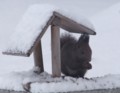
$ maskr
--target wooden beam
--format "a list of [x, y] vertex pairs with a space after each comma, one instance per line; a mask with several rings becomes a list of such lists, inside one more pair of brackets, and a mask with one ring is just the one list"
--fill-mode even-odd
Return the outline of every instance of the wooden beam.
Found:
[[40, 72], [39, 70], [37, 73], [41, 72], [40, 73], [44, 71], [43, 63], [43, 59], [42, 52], [41, 39], [37, 44], [37, 45], [34, 50], [33, 54], [34, 58], [34, 65], [40, 68]]
[[56, 25], [70, 32], [76, 33], [80, 33], [94, 35], [96, 34], [96, 32], [89, 28], [84, 26], [84, 25], [78, 23], [71, 19], [69, 19], [69, 18], [62, 15], [56, 12], [54, 12], [55, 19], [54, 20], [52, 23], [55, 25]]
[[54, 25], [52, 25], [51, 28], [51, 44], [52, 58], [52, 71], [53, 77], [60, 77], [61, 75], [61, 63], [60, 50], [60, 34], [59, 27]]
[[36, 39], [33, 45], [28, 52], [30, 54], [31, 54], [35, 47], [37, 43], [38, 41], [39, 43], [39, 41], [42, 37], [46, 31], [49, 26], [49, 24], [50, 26], [55, 16], [52, 16], [48, 21], [44, 28], [42, 30], [38, 37]]
[[15, 52], [9, 52], [5, 51], [7, 52], [3, 52], [1, 53], [7, 55], [20, 56], [29, 57], [30, 55], [30, 53], [22, 53], [21, 51], [19, 52], [13, 53]]
[[[70, 91], [65, 93], [119, 93], [120, 92], [120, 88], [115, 88], [113, 89], [99, 89], [91, 90], [77, 91], [71, 91], [73, 92]], [[22, 91], [18, 91], [10, 90], [0, 89], [0, 93], [30, 93], [32, 92]], [[41, 92], [41, 91], [40, 90], [40, 92]], [[60, 92], [59, 91], [59, 93], [60, 93]]]

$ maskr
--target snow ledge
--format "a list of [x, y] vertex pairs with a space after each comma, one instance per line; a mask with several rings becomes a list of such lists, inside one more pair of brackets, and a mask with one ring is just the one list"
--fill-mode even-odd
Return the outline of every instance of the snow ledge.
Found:
[[27, 83], [32, 82], [30, 86], [31, 87], [30, 91], [35, 93], [42, 92], [65, 92], [82, 91], [92, 90], [103, 89], [113, 89], [120, 88], [120, 75], [107, 75], [103, 77], [97, 77], [88, 79], [76, 78], [68, 77], [66, 76], [65, 78], [59, 77], [61, 78], [54, 78], [49, 74], [45, 72], [42, 73], [38, 75], [39, 74], [34, 73], [34, 72], [32, 69], [31, 71], [25, 72], [13, 72], [3, 76], [0, 76], [0, 89], [10, 90], [19, 91], [25, 91], [22, 85]]

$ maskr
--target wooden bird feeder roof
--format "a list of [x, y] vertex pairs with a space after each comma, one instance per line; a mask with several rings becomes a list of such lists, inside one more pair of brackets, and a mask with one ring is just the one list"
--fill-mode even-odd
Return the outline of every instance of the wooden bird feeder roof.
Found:
[[53, 13], [52, 17], [51, 17], [43, 28], [41, 32], [37, 38], [36, 36], [36, 39], [33, 45], [31, 45], [30, 49], [25, 53], [24, 53], [19, 50], [13, 52], [12, 50], [8, 51], [4, 51], [3, 54], [11, 55], [24, 56], [28, 56], [26, 57], [30, 56], [30, 55], [33, 51], [36, 45], [44, 34], [47, 29], [49, 25], [55, 25], [61, 28], [70, 32], [77, 33], [88, 34], [92, 35], [96, 35], [96, 32], [89, 28], [79, 23], [78, 23], [75, 21], [57, 12], [53, 12]]

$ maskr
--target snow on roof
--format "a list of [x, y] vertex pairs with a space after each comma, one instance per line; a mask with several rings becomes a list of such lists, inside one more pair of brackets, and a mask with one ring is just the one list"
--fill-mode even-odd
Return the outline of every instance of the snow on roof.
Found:
[[76, 14], [77, 15], [72, 14], [70, 10], [70, 13], [66, 11], [64, 11], [54, 6], [46, 4], [36, 4], [38, 5], [34, 5], [30, 7], [24, 15], [22, 19], [18, 25], [17, 26], [14, 33], [13, 34], [10, 39], [4, 51], [9, 52], [16, 53], [20, 53], [25, 54], [30, 50], [31, 46], [33, 46], [34, 43], [36, 39], [39, 35], [45, 26], [48, 21], [52, 16], [54, 11], [56, 11], [62, 14], [63, 14], [69, 18], [72, 19], [90, 29], [94, 30], [94, 29], [91, 23], [85, 18], [81, 16]]
[[92, 78], [88, 80], [86, 79], [78, 78], [66, 77], [63, 79], [62, 77], [58, 78], [51, 78], [53, 77], [49, 74], [45, 72], [44, 72], [40, 74], [39, 75], [33, 72], [33, 70], [26, 72], [13, 72], [6, 75], [0, 77], [0, 89], [12, 90], [19, 91], [25, 91], [22, 86], [22, 85], [27, 83], [30, 82], [34, 82], [31, 85], [31, 89], [30, 91], [34, 93], [47, 92], [56, 92], [54, 93], [59, 92], [82, 91], [88, 90], [103, 89], [107, 89], [120, 88], [120, 75], [107, 75], [103, 77], [96, 78]]

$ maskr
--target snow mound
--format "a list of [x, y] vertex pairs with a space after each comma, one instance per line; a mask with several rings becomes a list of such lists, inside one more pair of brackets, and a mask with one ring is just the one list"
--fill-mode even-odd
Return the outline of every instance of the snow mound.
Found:
[[101, 89], [107, 89], [120, 88], [120, 75], [107, 75], [103, 77], [99, 77], [87, 79], [77, 78], [67, 77], [67, 76], [63, 78], [63, 77], [58, 78], [54, 78], [49, 74], [45, 72], [44, 72], [40, 74], [39, 75], [33, 72], [33, 70], [31, 70], [27, 72], [13, 72], [3, 76], [0, 76], [0, 89], [14, 90], [17, 91], [25, 91], [22, 85], [27, 83], [32, 82], [30, 86], [31, 87], [30, 91], [34, 93], [47, 92], [67, 92], [88, 90]]
[[51, 17], [52, 17], [54, 11], [56, 11], [62, 14], [67, 17], [72, 19], [81, 24], [91, 29], [93, 29], [93, 27], [91, 23], [85, 18], [84, 17], [79, 15], [80, 14], [74, 14], [70, 12], [72, 11], [68, 12], [66, 9], [66, 11], [58, 8], [54, 6], [46, 4], [37, 4], [32, 6], [31, 6], [23, 16], [23, 17], [20, 22], [17, 26], [15, 30], [15, 34], [14, 32], [10, 39], [10, 40], [6, 46], [7, 47], [3, 50], [7, 52], [17, 53], [21, 52], [20, 53], [26, 54], [31, 47], [34, 43], [37, 37], [38, 37], [42, 30], [43, 29], [50, 18]]

